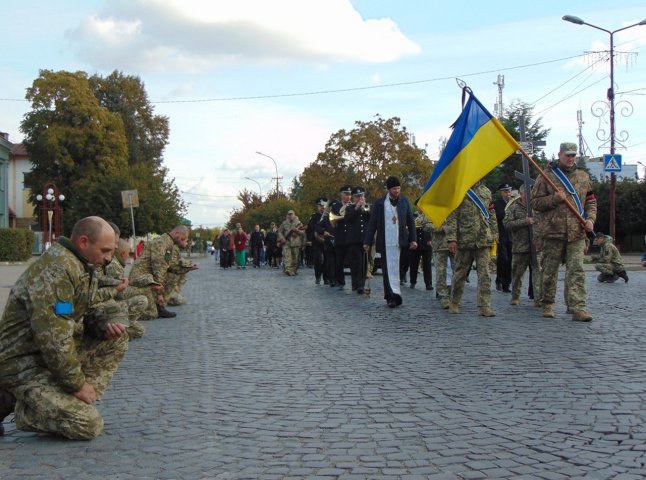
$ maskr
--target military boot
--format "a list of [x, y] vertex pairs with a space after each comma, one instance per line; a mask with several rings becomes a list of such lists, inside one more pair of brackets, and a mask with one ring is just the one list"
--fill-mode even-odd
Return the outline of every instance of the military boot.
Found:
[[512, 298], [510, 302], [511, 305], [516, 305], [514, 306], [520, 305], [520, 301], [519, 298], [513, 297]]
[[451, 301], [450, 300], [448, 309], [449, 313], [454, 314], [458, 314], [460, 313], [460, 309], [459, 304], [458, 304]]
[[164, 307], [160, 305], [157, 305], [158, 318], [171, 318], [176, 317], [177, 314], [168, 310]]
[[546, 318], [555, 318], [554, 304], [544, 304], [543, 307], [543, 312], [542, 316]]
[[574, 311], [573, 315], [572, 316], [572, 321], [583, 322], [589, 322], [593, 319], [592, 318], [585, 310], [582, 310], [578, 311]]
[[182, 295], [178, 292], [173, 292], [168, 299], [168, 305], [173, 306], [178, 306], [183, 305], [187, 303], [187, 299]]
[[629, 279], [625, 270], [623, 270], [617, 274], [619, 278], [621, 278], [623, 279], [625, 283], [627, 283]]
[[489, 317], [495, 317], [496, 315], [494, 311], [489, 307], [480, 307], [479, 310], [479, 314], [480, 316]]
[[447, 310], [445, 309], [449, 309], [451, 303], [450, 300], [446, 299], [442, 299], [440, 303], [441, 304], [441, 308]]
[[16, 401], [12, 394], [5, 390], [0, 390], [0, 435], [4, 435], [4, 428], [2, 424], [3, 420], [10, 414], [14, 411]]

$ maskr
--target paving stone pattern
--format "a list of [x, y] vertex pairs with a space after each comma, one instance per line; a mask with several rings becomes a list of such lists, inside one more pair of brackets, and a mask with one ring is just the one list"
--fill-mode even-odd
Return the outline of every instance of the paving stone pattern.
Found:
[[629, 283], [599, 284], [593, 271], [587, 274], [593, 323], [573, 323], [565, 312], [560, 281], [556, 319], [545, 319], [524, 295], [521, 307], [509, 306], [509, 295], [493, 291], [494, 318], [478, 317], [475, 305], [475, 271], [465, 291], [461, 316], [440, 309], [433, 292], [403, 287], [404, 306], [389, 310], [382, 297], [381, 275], [373, 279], [371, 298], [315, 284], [311, 268], [292, 278], [270, 269], [220, 270], [207, 258], [199, 271], [192, 272], [184, 292], [190, 303], [174, 309], [179, 316], [145, 323], [146, 337], [134, 342], [100, 406], [106, 422], [105, 432], [93, 442], [76, 442], [16, 431], [14, 425], [5, 423], [7, 432], [0, 440], [0, 479], [70, 478], [151, 479], [571, 479], [643, 479], [646, 475], [646, 353], [644, 336], [646, 272], [633, 272]]

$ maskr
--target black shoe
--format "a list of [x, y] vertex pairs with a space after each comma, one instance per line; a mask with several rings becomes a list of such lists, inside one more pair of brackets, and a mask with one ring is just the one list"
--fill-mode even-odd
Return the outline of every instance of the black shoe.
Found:
[[414, 289], [415, 289], [416, 285], [416, 283], [410, 283], [409, 288]]
[[329, 285], [332, 289], [333, 288], [337, 285], [333, 282], [330, 282]]
[[158, 306], [157, 308], [158, 314], [158, 318], [173, 318], [177, 316], [176, 312], [172, 312], [163, 307]]
[[496, 290], [498, 291], [502, 291], [502, 285], [500, 283], [496, 283]]
[[361, 295], [362, 294], [364, 293], [364, 288], [360, 287], [356, 289], [357, 294]]
[[395, 308], [397, 305], [395, 301], [393, 300], [388, 300], [387, 303], [388, 307], [393, 308]]
[[508, 286], [503, 286], [502, 288], [502, 292], [505, 293], [511, 293], [510, 287]]
[[4, 428], [2, 424], [3, 420], [10, 414], [14, 411], [16, 401], [12, 394], [4, 390], [0, 390], [0, 436], [4, 435]]
[[426, 286], [426, 290], [431, 291], [435, 288], [434, 287], [429, 285], [430, 286]]
[[627, 283], [629, 279], [625, 270], [620, 272], [617, 275], [625, 281], [625, 283]]
[[321, 283], [320, 279], [316, 279], [315, 282], [316, 285], [319, 285]]

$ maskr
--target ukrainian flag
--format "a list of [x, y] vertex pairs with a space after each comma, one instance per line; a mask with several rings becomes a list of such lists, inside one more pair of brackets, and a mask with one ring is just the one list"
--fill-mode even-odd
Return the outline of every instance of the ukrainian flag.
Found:
[[520, 148], [518, 144], [499, 121], [493, 117], [469, 90], [469, 98], [466, 105], [454, 126], [454, 130], [417, 204], [434, 225], [441, 226], [452, 211], [456, 209], [463, 200], [468, 189], [476, 183]]

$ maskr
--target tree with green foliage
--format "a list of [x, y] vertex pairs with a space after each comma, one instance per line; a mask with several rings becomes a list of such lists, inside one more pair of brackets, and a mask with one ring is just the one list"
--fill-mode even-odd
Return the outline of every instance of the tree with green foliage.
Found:
[[67, 233], [78, 218], [92, 214], [115, 218], [119, 212], [108, 207], [110, 202], [95, 204], [91, 202], [104, 198], [104, 185], [122, 179], [127, 169], [127, 146], [123, 123], [119, 116], [100, 106], [90, 87], [87, 75], [83, 72], [57, 72], [42, 70], [39, 76], [27, 90], [26, 99], [31, 102], [32, 110], [26, 114], [21, 124], [21, 130], [25, 136], [23, 143], [30, 155], [32, 170], [25, 175], [25, 186], [31, 190], [30, 200], [37, 205], [36, 195], [40, 193], [44, 184], [50, 181], [55, 183], [66, 198], [63, 231]]
[[400, 119], [396, 117], [384, 119], [378, 115], [370, 122], [356, 121], [354, 129], [347, 131], [343, 129], [333, 134], [315, 160], [305, 168], [294, 184], [298, 187], [298, 199], [306, 205], [313, 205], [315, 197], [324, 196], [335, 198], [338, 194], [339, 187], [345, 184], [365, 186], [367, 199], [373, 200], [385, 194], [385, 179], [392, 174], [399, 177], [409, 197], [414, 198], [420, 194], [430, 176], [432, 165], [424, 150], [415, 146], [407, 129], [400, 125]]
[[[167, 144], [170, 130], [167, 116], [154, 115], [154, 108], [150, 103], [143, 83], [139, 77], [126, 75], [115, 70], [105, 78], [94, 74], [89, 80], [95, 95], [103, 107], [119, 115], [123, 122], [127, 139], [129, 172], [127, 186], [124, 190], [138, 190], [139, 206], [136, 210], [136, 229], [145, 232], [155, 231], [162, 232], [173, 228], [187, 209], [173, 180], [168, 178], [168, 170], [163, 165], [163, 151]], [[117, 223], [125, 234], [131, 234], [131, 224], [129, 211], [123, 211]]]
[[130, 211], [122, 207], [121, 194], [122, 190], [138, 190], [139, 207], [134, 209], [136, 232], [160, 232], [168, 230], [177, 224], [185, 207], [178, 190], [163, 164], [163, 150], [168, 140], [168, 118], [154, 115], [141, 80], [115, 72], [105, 78], [95, 75], [90, 78], [83, 72], [73, 72], [43, 70], [26, 93], [33, 109], [25, 116], [20, 129], [25, 135], [24, 144], [30, 155], [32, 169], [25, 177], [25, 186], [31, 189], [30, 200], [36, 205], [36, 196], [47, 182], [54, 182], [66, 196], [63, 230], [68, 232], [76, 219], [89, 215], [99, 215], [116, 223], [125, 235], [131, 233]]

